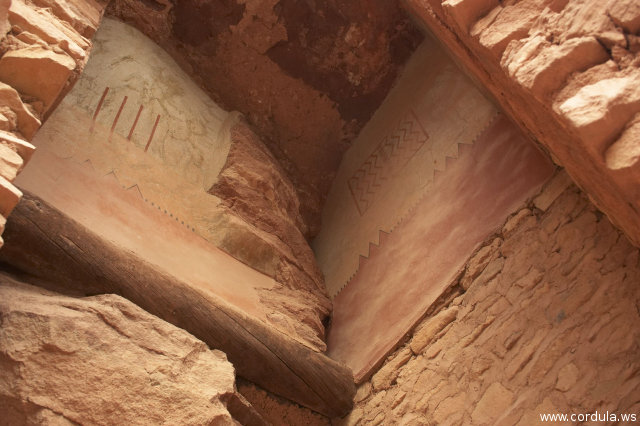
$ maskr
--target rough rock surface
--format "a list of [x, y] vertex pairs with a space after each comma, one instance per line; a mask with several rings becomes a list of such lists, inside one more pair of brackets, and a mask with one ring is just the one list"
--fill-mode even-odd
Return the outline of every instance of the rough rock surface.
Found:
[[251, 404], [254, 409], [264, 420], [273, 425], [294, 425], [317, 426], [327, 426], [331, 424], [328, 418], [306, 408], [272, 394], [258, 387], [251, 383], [240, 379], [237, 384], [238, 392], [242, 394]]
[[[508, 221], [503, 232], [493, 238], [470, 260], [461, 280], [470, 274], [477, 275], [466, 291], [423, 322], [404, 347], [389, 357], [386, 365], [399, 365], [392, 381], [363, 383], [356, 395], [356, 407], [342, 424], [424, 424], [525, 425], [537, 424], [541, 413], [635, 413], [640, 413], [638, 398], [640, 390], [640, 253], [587, 199], [575, 186], [570, 186], [544, 211], [537, 208], [525, 209]], [[549, 196], [557, 192], [558, 181], [552, 181], [541, 195]], [[493, 264], [501, 265], [494, 274], [477, 273], [479, 264], [484, 271]], [[449, 322], [449, 313], [455, 313], [455, 319]], [[407, 360], [408, 348], [414, 351]]]
[[[34, 111], [39, 118], [46, 117], [50, 111], [69, 90], [83, 69], [92, 45], [90, 39], [97, 29], [107, 1], [57, 0], [38, 0], [34, 2], [28, 2], [21, 0], [12, 0], [5, 16], [0, 16], [0, 21], [8, 20], [10, 31], [0, 37], [0, 80], [20, 92], [29, 109]], [[29, 138], [33, 135], [23, 135]]]
[[304, 236], [305, 224], [299, 212], [299, 199], [293, 185], [275, 159], [256, 134], [245, 123], [241, 122], [231, 129], [231, 145], [227, 161], [216, 182], [209, 191], [223, 200], [223, 204], [233, 213], [252, 226], [246, 238], [262, 240], [260, 244], [240, 238], [242, 234], [235, 232], [236, 237], [224, 241], [221, 247], [238, 258], [276, 279], [281, 285], [278, 289], [262, 290], [261, 302], [271, 309], [269, 319], [315, 349], [325, 350], [323, 322], [330, 312], [331, 303], [327, 296], [322, 277], [313, 253]]
[[[27, 162], [35, 148], [29, 143], [40, 126], [42, 120], [70, 89], [85, 65], [92, 44], [87, 37], [91, 37], [97, 28], [104, 11], [105, 2], [76, 0], [37, 0], [31, 3], [20, 0], [1, 0], [0, 5], [0, 208], [2, 231], [7, 217], [20, 199], [23, 194], [11, 183]], [[0, 237], [0, 248], [3, 243]]]
[[443, 42], [475, 79], [491, 93], [502, 107], [524, 131], [550, 151], [556, 162], [564, 167], [577, 184], [588, 193], [592, 200], [636, 245], [640, 244], [640, 200], [638, 193], [639, 158], [637, 154], [638, 139], [634, 138], [637, 115], [640, 111], [640, 33], [640, 8], [636, 0], [512, 0], [508, 1], [488, 0], [407, 0], [407, 8]]
[[400, 67], [422, 37], [399, 7], [397, 1], [383, 2], [372, 0], [347, 1], [247, 0], [229, 0], [212, 2], [192, 1], [172, 2], [167, 0], [149, 1], [115, 0], [110, 3], [109, 13], [135, 26], [163, 47], [226, 109], [244, 113], [290, 176], [301, 196], [301, 212], [309, 226], [307, 236], [314, 235], [319, 227], [319, 212], [342, 155], [351, 140], [376, 109], [393, 83]]
[[227, 409], [228, 404], [238, 407], [234, 369], [223, 352], [208, 349], [205, 344], [186, 332], [144, 311], [127, 300], [115, 295], [104, 295], [85, 298], [72, 298], [18, 282], [5, 275], [0, 275], [0, 403], [3, 412], [0, 424], [121, 424], [124, 418], [128, 424], [237, 424]]

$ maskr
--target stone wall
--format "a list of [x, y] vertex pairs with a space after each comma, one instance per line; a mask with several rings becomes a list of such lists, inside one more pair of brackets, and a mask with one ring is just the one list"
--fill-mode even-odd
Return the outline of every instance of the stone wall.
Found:
[[422, 24], [445, 44], [455, 58], [490, 93], [525, 132], [545, 146], [598, 207], [636, 244], [640, 244], [640, 201], [638, 197], [638, 115], [640, 111], [639, 70], [640, 37], [640, 7], [636, 0], [509, 0], [405, 0], [405, 5]]
[[539, 414], [550, 413], [640, 413], [640, 404], [637, 397], [640, 390], [640, 275], [639, 252], [587, 199], [566, 177], [560, 173], [530, 205], [512, 216], [495, 236], [471, 258], [458, 280], [442, 297], [440, 303], [414, 331], [408, 341], [391, 356], [371, 380], [361, 385], [356, 396], [356, 409], [341, 422], [348, 424], [507, 424], [530, 425], [540, 421]]
[[[7, 217], [23, 195], [12, 183], [31, 157], [35, 148], [29, 143], [44, 119], [70, 89], [83, 69], [92, 46], [91, 39], [99, 24], [106, 4], [101, 1], [88, 1], [40, 0], [33, 2], [24, 2], [20, 0], [3, 0], [0, 4], [0, 235], [3, 231]], [[0, 248], [3, 243], [0, 236]]]

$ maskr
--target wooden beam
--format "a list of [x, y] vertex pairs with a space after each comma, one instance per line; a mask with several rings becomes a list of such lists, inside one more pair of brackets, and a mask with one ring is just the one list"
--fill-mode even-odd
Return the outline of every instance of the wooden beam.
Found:
[[342, 416], [351, 411], [355, 389], [352, 373], [348, 368], [320, 353], [313, 351], [257, 319], [246, 314], [218, 299], [203, 293], [170, 275], [158, 270], [138, 257], [110, 243], [32, 194], [27, 192], [8, 220], [4, 234], [5, 246], [0, 252], [1, 261], [37, 278], [52, 284], [51, 289], [89, 295], [109, 293], [118, 294], [130, 300], [149, 312], [187, 331], [207, 343], [210, 347], [224, 351], [240, 376], [276, 394], [330, 417]]

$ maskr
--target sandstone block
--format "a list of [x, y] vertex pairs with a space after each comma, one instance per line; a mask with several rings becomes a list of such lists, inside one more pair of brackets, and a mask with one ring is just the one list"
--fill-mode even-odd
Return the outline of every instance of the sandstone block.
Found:
[[0, 144], [0, 176], [6, 179], [10, 182], [14, 180], [17, 175], [21, 170], [23, 166], [23, 161], [21, 157], [13, 150], [9, 146]]
[[496, 382], [491, 384], [477, 404], [471, 415], [474, 425], [484, 425], [493, 424], [499, 417], [505, 413], [513, 401], [514, 397], [513, 393], [504, 387], [501, 383]]
[[482, 16], [500, 4], [498, 0], [445, 0], [442, 4], [442, 6], [445, 11], [459, 26], [463, 31], [467, 32], [475, 21]]
[[438, 333], [444, 329], [449, 324], [456, 319], [459, 310], [459, 306], [454, 306], [440, 312], [422, 325], [415, 333], [410, 343], [411, 351], [416, 355], [421, 353], [427, 345], [434, 341]]
[[597, 153], [602, 153], [624, 127], [627, 122], [640, 110], [640, 72], [636, 72], [604, 79], [580, 88], [574, 95], [560, 104], [555, 106], [556, 111], [572, 126], [576, 129], [587, 147]]
[[631, 34], [637, 34], [640, 30], [640, 4], [635, 0], [614, 0], [609, 2], [608, 8], [608, 12], [612, 20], [618, 25]]
[[11, 114], [7, 114], [5, 115], [6, 110], [1, 112], [0, 113], [0, 130], [6, 131], [10, 131], [14, 129], [16, 124], [15, 124], [14, 120], [10, 119]]
[[3, 319], [0, 329], [0, 398], [3, 404], [4, 420], [10, 424], [35, 424], [45, 412], [55, 424], [116, 424], [125, 419], [127, 424], [237, 424], [227, 410], [227, 401], [232, 400], [236, 392], [234, 369], [222, 352], [208, 349], [206, 345], [186, 332], [149, 314], [127, 300], [115, 295], [104, 295], [78, 299], [49, 292], [0, 276], [0, 313]]
[[621, 135], [607, 150], [605, 154], [605, 161], [608, 168], [614, 170], [629, 168], [637, 165], [640, 158], [640, 114], [636, 114], [633, 120], [629, 123], [624, 131]]
[[15, 152], [22, 158], [24, 164], [28, 163], [35, 150], [35, 146], [17, 137], [10, 133], [4, 131], [0, 131], [0, 145], [4, 145], [9, 147]]
[[22, 196], [22, 192], [16, 188], [13, 184], [6, 179], [0, 175], [0, 214], [5, 218], [9, 216], [9, 215], [20, 200]]
[[103, 5], [97, 2], [80, 0], [34, 0], [33, 3], [42, 8], [50, 8], [57, 17], [68, 23], [84, 37], [91, 38], [97, 30], [102, 14]]
[[371, 381], [374, 390], [378, 391], [388, 388], [398, 376], [401, 367], [408, 362], [412, 355], [411, 350], [407, 347], [401, 349], [395, 357], [387, 362], [373, 377]]
[[[517, 426], [527, 426], [541, 422], [540, 421], [540, 414], [555, 414], [559, 413], [558, 409], [547, 396], [543, 401], [532, 410], [527, 412], [518, 423]], [[554, 422], [550, 421], [545, 423], [545, 425], [559, 426], [566, 425], [568, 422]]]
[[372, 391], [372, 387], [371, 382], [365, 382], [359, 387], [358, 388], [355, 395], [354, 400], [356, 403], [364, 400], [369, 397]]
[[573, 182], [567, 173], [563, 169], [555, 175], [545, 186], [542, 191], [533, 201], [534, 205], [539, 209], [545, 212], [551, 205]]
[[526, 0], [504, 7], [498, 6], [490, 13], [475, 24], [471, 30], [471, 35], [478, 38], [479, 42], [499, 59], [509, 43], [513, 40], [518, 40], [526, 37], [533, 23], [538, 19], [542, 1], [540, 0]]
[[464, 289], [468, 289], [475, 278], [479, 276], [493, 258], [498, 248], [500, 247], [502, 240], [498, 238], [493, 240], [491, 244], [483, 247], [471, 258], [467, 264], [466, 270], [460, 284]]
[[558, 391], [565, 392], [571, 389], [575, 384], [580, 376], [580, 372], [574, 363], [569, 363], [560, 369], [557, 379], [555, 387]]
[[8, 10], [11, 4], [11, 0], [0, 0], [0, 38], [4, 38], [6, 34], [10, 31], [11, 27], [8, 18]]
[[17, 120], [17, 128], [27, 139], [31, 139], [39, 128], [41, 124], [40, 120], [34, 116], [24, 104], [16, 90], [10, 86], [1, 82], [0, 83], [0, 106], [8, 108], [15, 113]]
[[50, 44], [57, 44], [72, 57], [77, 60], [83, 60], [86, 55], [83, 49], [69, 37], [65, 33], [60, 27], [61, 24], [55, 25], [58, 21], [56, 17], [44, 10], [37, 10], [19, 0], [13, 0], [9, 10], [9, 19], [11, 24], [19, 26], [21, 29], [34, 34]]
[[8, 84], [20, 92], [37, 98], [44, 102], [45, 111], [54, 103], [71, 76], [76, 66], [76, 62], [66, 54], [56, 53], [35, 45], [29, 47], [8, 52], [0, 60], [0, 80]]
[[21, 31], [20, 33], [16, 35], [16, 38], [21, 41], [27, 44], [33, 45], [34, 44], [43, 44], [44, 42], [37, 36], [27, 31]]
[[433, 417], [437, 424], [460, 424], [464, 415], [466, 406], [466, 401], [467, 397], [466, 393], [463, 392], [446, 398], [439, 403], [433, 414]]
[[500, 273], [504, 266], [506, 260], [502, 257], [498, 257], [491, 260], [491, 261], [478, 277], [473, 280], [469, 286], [470, 287], [476, 285], [482, 286], [488, 283]]
[[511, 236], [517, 228], [519, 228], [521, 224], [523, 224], [527, 219], [532, 217], [532, 212], [528, 209], [524, 208], [519, 211], [506, 222], [502, 230], [502, 233], [505, 238]]
[[548, 41], [544, 35], [539, 34], [524, 40], [513, 41], [508, 45], [502, 58], [501, 65], [509, 75], [520, 84], [531, 91], [533, 95], [541, 101], [545, 101], [547, 97], [556, 90], [560, 89], [571, 73], [584, 70], [590, 67], [606, 61], [609, 57], [602, 45], [593, 37], [583, 37], [571, 39], [559, 45], [555, 45]]

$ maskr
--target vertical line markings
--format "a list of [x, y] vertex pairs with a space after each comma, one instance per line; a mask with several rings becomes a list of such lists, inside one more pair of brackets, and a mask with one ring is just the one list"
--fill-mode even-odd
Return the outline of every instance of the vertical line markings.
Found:
[[123, 100], [119, 109], [115, 117], [110, 131], [109, 140], [110, 141], [115, 128], [120, 116], [123, 109], [127, 101], [128, 97], [124, 96]]
[[132, 135], [134, 131], [140, 116], [143, 109], [143, 105], [140, 105], [140, 106], [134, 121], [127, 138], [127, 140], [131, 140]]
[[159, 115], [157, 115], [155, 122], [150, 135], [147, 143], [145, 147], [144, 152], [146, 153], [152, 141], [154, 135], [161, 116]]
[[90, 131], [93, 132], [95, 122], [100, 111], [104, 101], [108, 93], [109, 89], [108, 85], [104, 91], [100, 99], [95, 112], [93, 116], [91, 127]]

